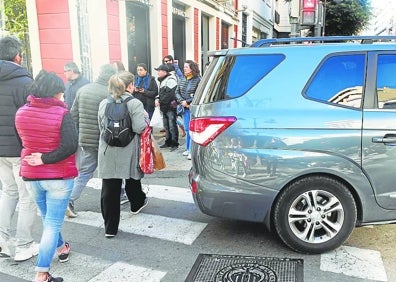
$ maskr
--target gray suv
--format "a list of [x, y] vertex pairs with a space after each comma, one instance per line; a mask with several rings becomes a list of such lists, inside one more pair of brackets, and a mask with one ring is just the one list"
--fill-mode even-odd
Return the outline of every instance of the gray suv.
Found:
[[333, 37], [276, 39], [258, 40], [252, 47], [217, 51], [211, 53], [212, 61], [203, 78], [191, 105], [192, 168], [189, 175], [190, 184], [195, 202], [202, 212], [212, 216], [264, 223], [271, 230], [275, 230], [283, 242], [293, 250], [305, 253], [322, 253], [338, 247], [346, 240], [356, 226], [396, 222], [396, 45], [394, 36], [377, 37], [366, 36], [362, 37]]

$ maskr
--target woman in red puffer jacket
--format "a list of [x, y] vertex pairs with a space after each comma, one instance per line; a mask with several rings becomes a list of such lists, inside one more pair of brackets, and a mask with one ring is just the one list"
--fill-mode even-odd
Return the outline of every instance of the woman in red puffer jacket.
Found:
[[37, 273], [34, 281], [63, 281], [62, 277], [53, 277], [48, 273], [55, 251], [61, 263], [69, 260], [70, 245], [64, 241], [60, 232], [64, 219], [65, 213], [73, 187], [73, 180], [78, 174], [75, 163], [75, 154], [78, 144], [78, 134], [74, 123], [66, 105], [62, 100], [64, 85], [62, 80], [55, 74], [42, 70], [35, 79], [32, 89], [32, 93], [28, 98], [28, 103], [20, 108], [16, 114], [15, 123], [18, 134], [22, 141], [21, 164], [20, 174], [25, 181], [27, 188], [35, 200], [37, 205], [40, 210], [43, 222], [43, 231], [40, 243], [38, 257], [35, 269]]

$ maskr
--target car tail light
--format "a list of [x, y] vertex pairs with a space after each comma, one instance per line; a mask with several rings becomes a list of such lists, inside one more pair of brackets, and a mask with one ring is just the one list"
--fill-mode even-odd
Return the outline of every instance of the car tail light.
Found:
[[236, 117], [210, 117], [196, 118], [191, 120], [189, 126], [190, 135], [192, 140], [199, 145], [206, 146], [212, 141], [221, 133], [230, 126], [237, 120]]
[[191, 192], [194, 194], [196, 194], [198, 189], [198, 185], [196, 181], [192, 180], [191, 184], [190, 185]]

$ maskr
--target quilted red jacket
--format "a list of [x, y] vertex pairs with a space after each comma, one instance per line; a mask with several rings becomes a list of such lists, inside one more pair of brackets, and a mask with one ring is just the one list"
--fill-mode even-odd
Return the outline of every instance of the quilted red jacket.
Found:
[[[48, 153], [58, 149], [61, 137], [61, 127], [64, 116], [68, 111], [64, 103], [54, 98], [36, 98], [33, 96], [28, 96], [29, 103], [20, 108], [16, 114], [15, 123], [18, 133], [22, 140], [23, 148], [21, 154], [21, 159], [34, 152]], [[77, 177], [78, 173], [75, 163], [75, 155], [73, 154], [58, 162], [52, 163], [45, 163], [39, 166], [29, 166], [26, 161], [21, 161], [21, 168], [20, 172], [21, 176], [30, 179], [65, 179]]]

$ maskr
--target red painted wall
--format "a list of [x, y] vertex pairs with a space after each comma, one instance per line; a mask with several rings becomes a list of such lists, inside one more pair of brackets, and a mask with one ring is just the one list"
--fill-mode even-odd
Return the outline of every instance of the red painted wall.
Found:
[[162, 37], [162, 57], [163, 57], [169, 54], [168, 37], [168, 16], [167, 11], [168, 7], [167, 0], [161, 0], [161, 23], [162, 29], [161, 27]]
[[106, 6], [107, 10], [108, 33], [109, 43], [109, 53], [110, 63], [116, 61], [121, 61], [121, 50], [120, 35], [119, 12], [119, 1], [107, 0]]
[[196, 62], [200, 62], [199, 57], [198, 46], [200, 46], [199, 43], [199, 11], [196, 7], [194, 10], [194, 61]]
[[70, 22], [69, 15], [68, 1], [37, 0], [36, 4], [38, 20], [39, 35], [42, 67], [48, 71], [53, 71], [61, 77], [64, 78], [63, 67], [65, 63], [73, 60]]

